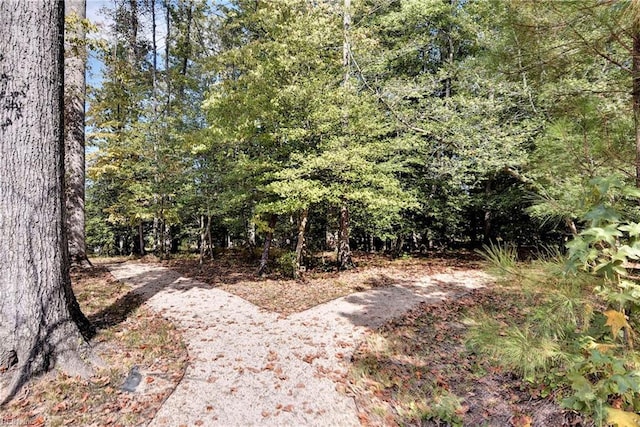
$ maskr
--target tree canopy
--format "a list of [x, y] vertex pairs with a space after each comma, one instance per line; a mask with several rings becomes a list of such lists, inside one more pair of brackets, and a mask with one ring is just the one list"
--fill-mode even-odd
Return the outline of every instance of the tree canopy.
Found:
[[107, 253], [154, 252], [162, 257], [177, 248], [211, 254], [214, 246], [254, 246], [267, 240], [295, 252], [298, 264], [304, 264], [302, 250], [337, 250], [340, 237], [359, 250], [417, 251], [503, 240], [526, 246], [558, 242], [580, 228], [591, 178], [613, 176], [634, 185], [637, 173], [640, 48], [636, 8], [629, 2], [512, 2], [444, 0], [414, 1], [250, 1], [120, 0], [103, 12], [112, 18], [106, 41], [98, 54], [104, 65], [103, 83], [91, 91], [89, 105], [90, 144], [87, 235], [90, 249]]

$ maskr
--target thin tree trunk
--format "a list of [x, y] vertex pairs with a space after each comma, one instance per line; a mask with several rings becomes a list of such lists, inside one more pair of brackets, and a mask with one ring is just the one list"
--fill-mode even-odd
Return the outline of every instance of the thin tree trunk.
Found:
[[577, 236], [578, 235], [578, 231], [576, 226], [574, 222], [571, 218], [567, 218], [566, 217], [565, 222], [568, 228], [573, 236]]
[[402, 251], [404, 246], [405, 238], [403, 235], [398, 235], [396, 238], [395, 244], [394, 246], [393, 257], [396, 258], [400, 257], [402, 255]]
[[[483, 240], [486, 244], [490, 241], [492, 229], [492, 213], [488, 206], [484, 211], [483, 222]], [[488, 201], [492, 190], [492, 185], [493, 179], [489, 179], [486, 184], [485, 189], [485, 200]]]
[[203, 265], [205, 249], [206, 241], [206, 228], [204, 215], [200, 215], [200, 238], [199, 265], [201, 266]]
[[144, 257], [145, 253], [145, 241], [143, 231], [143, 223], [142, 221], [138, 224], [138, 228], [139, 248], [139, 255]]
[[64, 214], [63, 44], [64, 24], [64, 4], [60, 1], [16, 1], [0, 0], [0, 119], [0, 231], [3, 237], [3, 247], [0, 251], [0, 362], [14, 366], [6, 375], [10, 383], [8, 388], [0, 390], [0, 405], [8, 402], [33, 375], [49, 370], [54, 364], [74, 374], [88, 373], [80, 355], [88, 347], [84, 338], [93, 332], [90, 323], [82, 313], [71, 288]]
[[213, 251], [214, 247], [211, 232], [211, 215], [207, 215], [207, 221], [206, 232], [208, 244], [208, 248], [210, 259], [214, 259], [214, 255]]
[[632, 79], [633, 77], [633, 109], [635, 133], [636, 155], [635, 163], [636, 171], [636, 187], [640, 188], [640, 23], [636, 23], [634, 27], [633, 42]]
[[269, 229], [266, 236], [263, 250], [261, 258], [259, 267], [256, 274], [260, 276], [265, 274], [268, 266], [269, 253], [274, 232], [277, 221], [277, 215], [272, 215], [269, 222]]
[[296, 277], [299, 277], [300, 273], [302, 270], [302, 264], [305, 246], [305, 233], [306, 227], [308, 220], [308, 208], [304, 208], [302, 212], [298, 224], [298, 232], [295, 252], [296, 260], [295, 272], [294, 273]]
[[250, 220], [249, 219], [247, 226], [247, 243], [250, 249], [252, 250], [255, 248], [256, 244], [256, 225], [254, 221]]
[[340, 270], [346, 270], [352, 268], [353, 264], [349, 241], [349, 230], [350, 226], [349, 221], [349, 212], [346, 204], [341, 207], [340, 212], [339, 240], [338, 251], [338, 265]]
[[137, 44], [138, 22], [138, 13], [137, 0], [129, 0], [130, 11], [129, 34], [129, 48], [127, 52], [129, 64], [133, 67], [137, 64]]
[[78, 20], [70, 31], [69, 38], [77, 40], [74, 45], [67, 43], [65, 61], [65, 176], [66, 186], [65, 197], [67, 238], [71, 265], [87, 268], [91, 267], [86, 251], [85, 228], [85, 89], [86, 47], [84, 43], [86, 36], [82, 20], [86, 19], [86, 0], [66, 0], [66, 16], [74, 16]]
[[[347, 205], [344, 202], [340, 208], [340, 222], [339, 231], [338, 254], [337, 256], [339, 269], [344, 270], [353, 267], [349, 238], [349, 214]], [[351, 23], [351, 16], [350, 12], [351, 4], [351, 0], [344, 0], [343, 9], [343, 59], [344, 77], [343, 86], [345, 90], [349, 88], [349, 83], [351, 63], [350, 29]], [[347, 128], [348, 115], [343, 116], [343, 128]]]

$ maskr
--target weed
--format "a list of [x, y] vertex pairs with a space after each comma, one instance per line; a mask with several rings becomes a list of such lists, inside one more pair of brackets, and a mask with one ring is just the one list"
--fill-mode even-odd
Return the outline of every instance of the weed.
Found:
[[491, 242], [487, 245], [483, 245], [483, 249], [475, 251], [491, 264], [492, 268], [492, 272], [501, 277], [514, 274], [517, 263], [517, 250], [514, 245], [507, 243], [501, 244], [500, 242], [496, 243]]

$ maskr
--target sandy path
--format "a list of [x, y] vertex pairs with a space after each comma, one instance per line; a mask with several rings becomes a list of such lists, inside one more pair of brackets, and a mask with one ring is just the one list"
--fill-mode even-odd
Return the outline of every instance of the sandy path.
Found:
[[223, 426], [276, 425], [351, 426], [359, 425], [356, 408], [353, 399], [339, 391], [339, 379], [347, 372], [343, 359], [348, 360], [365, 331], [405, 312], [422, 301], [442, 300], [486, 284], [490, 278], [478, 271], [459, 271], [425, 277], [410, 285], [399, 285], [353, 294], [284, 318], [261, 309], [238, 297], [200, 282], [182, 277], [167, 268], [149, 264], [125, 263], [108, 266], [114, 276], [133, 286], [136, 292], [144, 296], [151, 308], [160, 312], [181, 328], [188, 347], [190, 361], [184, 378], [151, 422], [150, 426]]

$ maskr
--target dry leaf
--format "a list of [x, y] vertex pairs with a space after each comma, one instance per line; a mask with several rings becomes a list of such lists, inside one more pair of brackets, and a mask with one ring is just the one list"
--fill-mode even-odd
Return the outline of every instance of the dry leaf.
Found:
[[636, 427], [640, 426], [640, 415], [636, 414], [636, 413], [624, 411], [619, 409], [609, 408], [607, 411], [607, 423], [614, 426], [621, 427]]
[[616, 338], [620, 330], [624, 328], [628, 330], [631, 328], [628, 322], [624, 313], [614, 310], [609, 310], [604, 313], [607, 318], [606, 326], [610, 326], [612, 331], [612, 335]]

